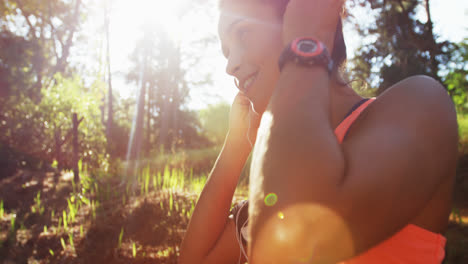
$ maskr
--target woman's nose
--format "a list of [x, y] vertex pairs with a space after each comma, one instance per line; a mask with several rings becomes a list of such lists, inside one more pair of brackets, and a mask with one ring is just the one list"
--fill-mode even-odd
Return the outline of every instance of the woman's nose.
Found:
[[228, 60], [226, 68], [226, 73], [230, 75], [235, 77], [235, 74], [239, 71], [241, 63], [240, 56], [239, 56], [236, 54], [231, 53], [228, 58]]

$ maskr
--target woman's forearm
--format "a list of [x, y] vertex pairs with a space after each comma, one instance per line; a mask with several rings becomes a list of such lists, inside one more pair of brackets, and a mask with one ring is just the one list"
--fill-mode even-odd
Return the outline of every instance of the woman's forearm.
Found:
[[215, 246], [216, 242], [223, 232], [231, 204], [234, 192], [238, 182], [241, 172], [250, 153], [251, 148], [247, 141], [241, 142], [232, 138], [228, 134], [223, 147], [219, 155], [203, 190], [200, 195], [186, 232], [181, 248], [181, 254], [179, 260], [179, 264], [192, 263], [200, 263], [209, 252]]
[[[307, 263], [315, 263], [317, 255], [312, 255], [319, 247], [320, 257], [328, 261], [333, 257], [340, 258], [344, 250], [329, 251], [329, 241], [335, 241], [332, 235], [337, 234], [336, 230], [342, 230], [343, 224], [329, 207], [338, 199], [339, 184], [344, 171], [344, 157], [330, 123], [328, 80], [328, 73], [322, 68], [307, 68], [291, 64], [285, 67], [259, 129], [258, 145], [253, 155], [251, 176], [250, 205], [249, 211], [257, 213], [249, 215], [250, 239], [250, 259], [252, 263], [272, 263], [274, 259], [280, 263], [292, 263], [290, 258], [298, 259], [307, 255]], [[264, 201], [266, 193], [273, 193], [277, 199], [275, 206], [265, 206]], [[290, 230], [296, 231], [287, 231], [287, 241], [279, 230]], [[280, 212], [284, 218], [275, 217]], [[277, 253], [287, 250], [288, 254]]]

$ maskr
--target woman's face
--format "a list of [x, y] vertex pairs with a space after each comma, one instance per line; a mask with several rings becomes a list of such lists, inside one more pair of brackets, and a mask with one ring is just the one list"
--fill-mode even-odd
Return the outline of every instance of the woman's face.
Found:
[[233, 76], [239, 81], [239, 89], [252, 101], [255, 111], [259, 113], [264, 113], [279, 76], [278, 59], [282, 50], [281, 25], [281, 20], [273, 6], [254, 1], [228, 0], [222, 9], [218, 27], [223, 53], [227, 59], [226, 73]]

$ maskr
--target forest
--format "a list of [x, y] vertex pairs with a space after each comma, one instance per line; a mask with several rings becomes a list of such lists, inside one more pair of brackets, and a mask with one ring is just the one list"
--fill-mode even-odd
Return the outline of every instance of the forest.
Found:
[[[225, 140], [232, 99], [214, 86], [218, 84], [210, 53], [222, 58], [216, 31], [204, 30], [191, 34], [182, 31], [174, 38], [177, 29], [148, 19], [136, 21], [135, 35], [124, 45], [132, 45], [128, 49], [115, 37], [120, 28], [119, 20], [131, 19], [136, 20], [138, 16], [123, 18], [117, 14], [124, 0], [54, 0], [44, 1], [22, 0], [2, 0], [0, 4], [0, 263], [177, 263], [181, 243], [195, 205]], [[430, 76], [442, 83], [456, 107], [459, 127], [458, 162], [452, 211], [448, 228], [445, 264], [468, 263], [468, 29], [466, 25], [459, 41], [454, 41], [435, 32], [441, 20], [435, 20], [431, 6], [436, 0], [348, 0], [344, 28], [354, 30], [344, 38], [357, 45], [353, 54], [348, 54], [347, 70], [352, 88], [364, 97], [378, 96], [395, 83], [407, 77], [422, 74]], [[165, 1], [156, 1], [150, 7], [168, 15], [161, 20], [185, 21], [201, 28], [210, 26], [196, 22], [199, 17], [218, 19], [216, 0], [176, 0], [173, 8]], [[250, 158], [244, 168], [232, 204], [248, 197]], [[126, 4], [144, 10], [145, 0]], [[465, 8], [464, 20], [468, 19], [468, 14]]]

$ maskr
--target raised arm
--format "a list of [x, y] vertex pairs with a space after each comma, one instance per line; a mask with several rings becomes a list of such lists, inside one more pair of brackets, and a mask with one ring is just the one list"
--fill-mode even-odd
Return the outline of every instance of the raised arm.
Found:
[[[403, 81], [378, 98], [369, 108], [369, 112], [359, 125], [359, 133], [353, 134], [343, 146], [339, 144], [334, 134], [331, 122], [329, 78], [326, 70], [320, 67], [312, 68], [301, 67], [290, 63], [285, 66], [259, 129], [259, 136], [252, 160], [249, 217], [250, 242], [249, 247], [250, 263], [336, 263], [354, 256], [387, 238], [407, 224], [428, 201], [441, 183], [454, 175], [457, 155], [457, 127], [454, 107], [442, 86], [431, 78], [418, 76]], [[334, 0], [291, 0], [284, 24], [296, 24], [295, 30], [288, 31], [285, 44], [295, 37], [313, 36], [332, 46], [326, 31], [334, 29], [334, 25], [323, 28], [301, 28], [300, 25], [312, 25], [321, 21], [332, 24], [328, 10], [334, 11], [336, 20], [338, 11], [333, 9]]]
[[237, 263], [239, 256], [239, 246], [236, 241], [234, 221], [228, 218], [229, 211], [232, 201], [233, 195], [239, 179], [240, 174], [251, 151], [252, 147], [246, 137], [249, 125], [245, 122], [251, 122], [251, 142], [254, 143], [259, 121], [259, 117], [249, 116], [250, 102], [240, 93], [234, 100], [230, 115], [230, 128], [223, 147], [221, 151], [204, 188], [200, 195], [189, 223], [181, 248], [181, 254], [179, 258], [179, 264]]

